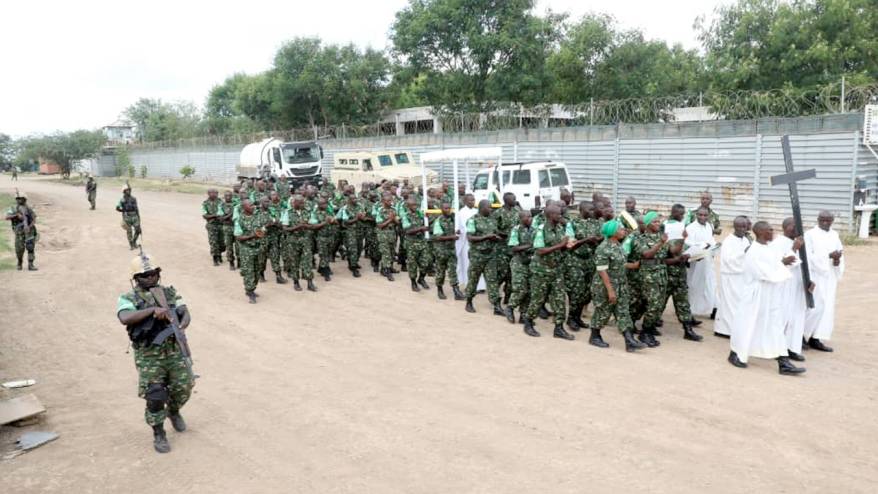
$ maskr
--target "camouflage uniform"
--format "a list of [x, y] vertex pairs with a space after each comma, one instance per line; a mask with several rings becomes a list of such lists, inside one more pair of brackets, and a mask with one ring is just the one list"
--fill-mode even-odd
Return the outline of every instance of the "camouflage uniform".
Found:
[[[334, 236], [335, 232], [330, 224], [326, 224], [317, 231], [316, 236], [316, 240], [319, 257], [319, 262], [318, 267], [321, 269], [328, 269], [332, 252], [331, 251], [334, 240]], [[334, 216], [327, 210], [316, 209], [311, 212], [310, 224], [318, 224], [326, 222]]]
[[[676, 316], [680, 322], [687, 322], [692, 320], [690, 305], [688, 299], [687, 268], [685, 263], [674, 265], [667, 265], [667, 280], [666, 293], [663, 306], [666, 305], [668, 298], [673, 298], [673, 300]], [[669, 246], [682, 242], [682, 240], [677, 240], [669, 242]]]
[[[245, 290], [252, 291], [256, 288], [262, 268], [260, 264], [260, 256], [262, 249], [263, 239], [253, 238], [246, 241], [239, 241], [240, 269], [240, 273], [243, 278]], [[249, 215], [242, 212], [235, 221], [234, 233], [236, 237], [253, 235], [257, 229], [265, 228], [265, 217], [254, 210], [254, 213]]]
[[[583, 243], [573, 251], [568, 252], [564, 260], [564, 276], [566, 292], [569, 299], [571, 317], [580, 316], [583, 308], [591, 301], [591, 283], [594, 273], [593, 249], [589, 244]], [[579, 240], [599, 234], [599, 224], [595, 219], [593, 224], [589, 219], [584, 220], [577, 216], [568, 223], [572, 231], [571, 240]]]
[[497, 260], [497, 267], [498, 285], [504, 285], [504, 294], [507, 299], [511, 296], [512, 289], [511, 284], [511, 275], [510, 264], [512, 257], [512, 252], [511, 247], [507, 245], [509, 235], [513, 227], [519, 224], [520, 220], [519, 215], [521, 208], [517, 206], [510, 208], [504, 206], [494, 211], [493, 215], [496, 219], [498, 233], [504, 239], [503, 244], [497, 246], [495, 253]]
[[282, 203], [286, 204], [290, 198], [291, 194], [289, 184], [289, 182], [279, 181], [274, 184], [274, 189], [278, 194]]
[[[481, 242], [470, 242], [469, 249], [469, 263], [467, 277], [466, 298], [471, 299], [475, 296], [479, 279], [484, 274], [486, 281], [489, 299], [492, 305], [496, 305], [500, 303], [499, 289], [497, 281], [497, 258], [495, 254], [496, 242], [491, 240], [486, 240]], [[496, 233], [496, 218], [489, 216], [485, 217], [479, 213], [467, 220], [466, 226], [467, 234], [475, 236], [484, 236]]]
[[234, 237], [234, 222], [232, 216], [234, 205], [234, 201], [228, 202], [223, 201], [223, 209], [224, 215], [221, 221], [223, 245], [228, 260], [230, 264], [234, 265], [236, 258], [239, 257], [239, 248]]
[[350, 269], [360, 269], [359, 260], [363, 245], [363, 236], [364, 230], [361, 226], [362, 222], [358, 220], [351, 224], [345, 224], [349, 221], [354, 220], [359, 213], [365, 212], [362, 202], [358, 201], [352, 206], [348, 203], [343, 204], [336, 215], [336, 219], [341, 223], [343, 236], [348, 265]]
[[[564, 268], [563, 263], [563, 256], [561, 251], [556, 251], [546, 255], [539, 255], [535, 251], [530, 266], [530, 302], [527, 313], [528, 318], [532, 321], [536, 318], [540, 308], [548, 301], [552, 311], [555, 325], [563, 324], [566, 317], [566, 307], [564, 278], [561, 274]], [[560, 223], [553, 226], [546, 220], [539, 229], [534, 229], [533, 246], [534, 250], [552, 246], [558, 244], [564, 236], [572, 237], [572, 226], [566, 226]]]
[[424, 226], [424, 219], [423, 212], [419, 210], [411, 211], [405, 208], [401, 215], [401, 226], [405, 234], [404, 240], [407, 259], [407, 268], [410, 279], [414, 281], [422, 277], [426, 276], [426, 272], [429, 266], [427, 252], [427, 241], [423, 232], [412, 235], [408, 234], [409, 231]]
[[[272, 269], [277, 276], [283, 271], [283, 267], [281, 263], [283, 257], [287, 257], [283, 254], [285, 250], [282, 227], [278, 224], [267, 226], [267, 235], [263, 240], [266, 244], [265, 249], [267, 257], [270, 259]], [[285, 208], [283, 203], [270, 203], [268, 209], [269, 222], [280, 222], [283, 212]]]
[[379, 262], [381, 257], [378, 245], [377, 230], [375, 224], [373, 212], [376, 205], [376, 201], [371, 200], [367, 194], [362, 199], [362, 206], [367, 215], [367, 221], [360, 222], [358, 226], [361, 230], [361, 235], [363, 240], [365, 256], [374, 262]]
[[[392, 269], [394, 247], [396, 242], [397, 236], [394, 223], [390, 223], [383, 229], [377, 227], [377, 237], [379, 245], [380, 257], [380, 267], [382, 270], [387, 269]], [[382, 223], [388, 219], [391, 214], [395, 214], [395, 210], [391, 207], [384, 207], [380, 204], [375, 210], [375, 219], [376, 223]]]
[[136, 199], [129, 195], [127, 199], [123, 196], [117, 204], [117, 208], [122, 208], [123, 224], [126, 230], [126, 234], [130, 247], [136, 247], [135, 243], [141, 232], [141, 227], [140, 223], [139, 210]]
[[[308, 280], [313, 280], [313, 263], [312, 242], [313, 232], [307, 229], [303, 229], [295, 232], [287, 232], [286, 241], [287, 258], [291, 261], [285, 264], [287, 274], [292, 280], [297, 281], [301, 278]], [[310, 212], [304, 209], [300, 210], [290, 208], [283, 211], [281, 220], [282, 226], [291, 227], [303, 224], [308, 224], [310, 219]]]
[[[145, 421], [149, 426], [162, 425], [168, 414], [176, 414], [189, 399], [194, 385], [194, 378], [189, 371], [173, 336], [169, 336], [162, 344], [154, 345], [147, 341], [132, 341], [135, 363], [138, 373], [138, 396], [145, 399], [149, 388], [152, 384], [164, 385], [168, 394], [167, 405], [158, 411], [145, 410]], [[120, 296], [117, 303], [117, 313], [124, 310], [141, 310], [146, 308], [159, 306], [150, 292], [137, 286], [134, 290]], [[162, 287], [172, 310], [186, 305], [174, 287]]]
[[[511, 292], [508, 307], [513, 309], [518, 308], [524, 308], [521, 310], [526, 310], [530, 297], [530, 265], [533, 252], [533, 248], [513, 254], [510, 263], [510, 272]], [[533, 227], [525, 227], [520, 224], [512, 228], [507, 244], [510, 248], [522, 245], [531, 244], [533, 240], [534, 232]]]
[[222, 226], [222, 222], [219, 217], [225, 215], [222, 200], [218, 199], [213, 200], [209, 199], [202, 202], [202, 215], [214, 215], [218, 217], [207, 220], [206, 225], [211, 256], [215, 258], [221, 256], [223, 249]]
[[660, 242], [661, 234], [648, 232], [638, 236], [633, 245], [631, 260], [632, 259], [641, 261], [640, 269], [641, 293], [644, 303], [642, 310], [644, 328], [654, 327], [660, 319], [667, 300], [666, 290], [667, 280], [667, 267], [664, 262], [668, 249], [667, 245], [660, 248], [653, 259], [643, 259], [642, 254], [646, 251], [651, 249]]
[[[632, 322], [635, 322], [642, 317], [646, 309], [646, 300], [643, 291], [643, 282], [640, 269], [626, 270], [628, 280], [629, 292], [630, 296], [629, 301], [629, 312]], [[640, 253], [636, 251], [633, 247], [642, 234], [638, 231], [629, 234], [622, 245], [623, 252], [625, 252], [627, 261], [632, 263], [641, 259]]]
[[87, 198], [90, 205], [91, 209], [95, 209], [96, 203], [96, 196], [97, 184], [94, 180], [89, 180], [86, 185]]
[[[452, 287], [458, 286], [457, 268], [456, 243], [454, 240], [431, 242], [434, 244], [435, 266], [435, 282], [440, 288], [444, 283], [447, 274], [449, 282]], [[455, 233], [455, 216], [453, 214], [448, 216], [442, 215], [434, 220], [432, 228], [432, 233], [433, 237], [449, 236]]]
[[35, 224], [36, 215], [33, 209], [29, 206], [21, 206], [13, 205], [6, 212], [6, 216], [17, 214], [20, 207], [25, 208], [31, 227], [29, 232], [24, 232], [24, 223], [17, 218], [10, 220], [15, 237], [14, 246], [18, 264], [21, 265], [25, 250], [28, 254], [28, 263], [33, 264], [35, 257], [35, 245], [39, 237]]
[[592, 296], [595, 306], [590, 326], [594, 330], [600, 330], [606, 325], [611, 316], [615, 316], [618, 330], [623, 333], [634, 328], [629, 312], [630, 302], [630, 296], [625, 265], [627, 258], [620, 245], [606, 238], [597, 248], [594, 256], [596, 268], [596, 272], [605, 271], [609, 276], [611, 285], [616, 293], [617, 301], [615, 305], [610, 304], [606, 288], [600, 276], [594, 276], [592, 283]]

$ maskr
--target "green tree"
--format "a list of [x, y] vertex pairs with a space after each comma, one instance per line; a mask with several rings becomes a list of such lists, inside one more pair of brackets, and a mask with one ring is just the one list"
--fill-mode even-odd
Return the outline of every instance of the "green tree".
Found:
[[15, 143], [9, 135], [0, 132], [0, 170], [9, 170], [13, 165], [13, 161], [15, 157]]
[[70, 133], [58, 133], [46, 136], [42, 135], [36, 135], [21, 139], [17, 144], [18, 154], [15, 159], [16, 163], [27, 167], [42, 160], [53, 162], [59, 165], [61, 169], [62, 177], [69, 178], [72, 161], [82, 159], [95, 157], [107, 140], [101, 131], [78, 130]]
[[122, 112], [126, 117], [136, 124], [142, 141], [152, 141], [169, 140], [192, 137], [201, 135], [203, 126], [201, 111], [191, 102], [180, 102], [168, 103], [158, 99], [141, 98]]
[[564, 27], [564, 35], [558, 50], [551, 54], [547, 62], [547, 69], [551, 75], [552, 86], [551, 97], [554, 102], [572, 104], [585, 102], [596, 95], [596, 80], [598, 68], [605, 60], [616, 43], [616, 34], [615, 21], [611, 16], [604, 14], [590, 14], [585, 16], [576, 23]]

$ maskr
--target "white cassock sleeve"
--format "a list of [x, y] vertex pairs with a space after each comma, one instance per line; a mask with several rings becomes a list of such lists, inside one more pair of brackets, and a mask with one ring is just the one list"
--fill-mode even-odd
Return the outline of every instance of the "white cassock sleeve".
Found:
[[720, 267], [719, 298], [717, 314], [714, 328], [716, 332], [727, 336], [731, 334], [732, 318], [736, 311], [740, 309], [741, 300], [745, 291], [745, 285], [743, 273], [743, 267], [746, 251], [749, 247], [751, 242], [747, 237], [737, 237], [732, 233], [725, 238], [720, 249]]
[[695, 251], [705, 256], [691, 262], [687, 272], [687, 282], [689, 289], [689, 300], [692, 314], [709, 315], [717, 305], [716, 288], [716, 279], [712, 248], [715, 244], [712, 226], [708, 224], [702, 225], [696, 222], [686, 226], [687, 237], [686, 244], [693, 247]]
[[839, 236], [834, 230], [824, 231], [817, 226], [805, 233], [805, 241], [811, 280], [815, 284], [814, 295], [815, 307], [807, 311], [805, 323], [804, 335], [805, 339], [816, 338], [822, 340], [830, 340], [834, 327], [835, 304], [837, 285], [843, 276], [846, 256], [842, 255], [839, 266], [833, 266], [832, 260], [828, 257], [831, 252], [843, 249]]
[[782, 263], [776, 251], [767, 245], [754, 242], [747, 252], [744, 263], [744, 277], [746, 286], [740, 306], [733, 317], [730, 345], [741, 361], [746, 363], [750, 356], [762, 358], [774, 358], [787, 355], [787, 344], [782, 325], [782, 315], [778, 301], [780, 284], [791, 278], [790, 271]]
[[787, 267], [791, 274], [791, 278], [780, 285], [779, 290], [779, 304], [781, 308], [781, 318], [787, 343], [787, 349], [797, 353], [801, 353], [804, 330], [805, 317], [807, 308], [800, 260], [797, 253], [792, 251], [794, 240], [780, 234], [770, 245], [781, 259], [790, 256], [795, 257], [795, 261]]

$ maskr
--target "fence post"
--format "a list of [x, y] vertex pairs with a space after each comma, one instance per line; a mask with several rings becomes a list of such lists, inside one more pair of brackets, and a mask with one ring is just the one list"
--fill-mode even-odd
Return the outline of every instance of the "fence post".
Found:
[[754, 222], [757, 220], [759, 213], [760, 191], [761, 187], [761, 176], [762, 154], [762, 146], [763, 138], [761, 134], [757, 134], [755, 138], [754, 176], [753, 181], [753, 202], [751, 215]]
[[[848, 233], [857, 233], [855, 224], [854, 211], [854, 192], [856, 185], [856, 181], [858, 169], [858, 157], [860, 146], [860, 140], [859, 131], [855, 130], [853, 133], [853, 152], [849, 193], [850, 201], [848, 209], [848, 214], [850, 218], [848, 225]], [[862, 212], [860, 221], [870, 221], [870, 215], [865, 212]]]
[[593, 97], [591, 97], [590, 100], [589, 114], [590, 116], [590, 126], [593, 126], [594, 110], [594, 104]]
[[618, 203], [618, 180], [620, 161], [620, 154], [621, 140], [618, 136], [615, 140], [614, 153], [613, 166], [612, 189], [612, 202], [615, 207]]
[[845, 82], [845, 77], [843, 74], [841, 82], [841, 99], [840, 103], [841, 113], [845, 112]]

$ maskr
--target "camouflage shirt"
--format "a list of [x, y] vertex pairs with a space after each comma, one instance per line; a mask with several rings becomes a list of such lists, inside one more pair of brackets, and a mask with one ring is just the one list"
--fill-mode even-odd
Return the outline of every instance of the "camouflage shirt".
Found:
[[[477, 214], [466, 221], [466, 228], [467, 234], [479, 237], [497, 233], [497, 228], [496, 219], [493, 215], [485, 216]], [[474, 242], [470, 243], [470, 249], [484, 254], [493, 252], [495, 248], [496, 242], [491, 240], [486, 240], [481, 242]]]
[[[434, 220], [432, 228], [432, 236], [437, 237], [455, 235], [455, 218], [454, 214], [447, 216], [443, 214]], [[436, 241], [435, 243], [436, 247], [445, 251], [454, 251], [456, 242], [455, 240]]]
[[[572, 237], [572, 226], [559, 223], [552, 225], [547, 221], [534, 231], [533, 246], [534, 250], [551, 247], [559, 243], [565, 236]], [[549, 254], [541, 255], [535, 252], [533, 257], [532, 270], [541, 271], [551, 271], [560, 266], [563, 260], [563, 250], [558, 250]]]
[[223, 206], [223, 202], [219, 199], [213, 200], [209, 199], [202, 202], [202, 215], [213, 215], [218, 217], [211, 219], [207, 220], [208, 223], [213, 224], [219, 223], [222, 221], [219, 217], [225, 214]]
[[509, 239], [507, 243], [508, 247], [517, 247], [523, 245], [531, 244], [530, 248], [513, 254], [514, 257], [519, 259], [525, 264], [529, 264], [532, 256], [533, 256], [533, 245], [534, 229], [531, 227], [527, 227], [521, 224], [519, 224], [514, 226], [510, 232]]
[[[619, 291], [619, 287], [627, 284], [626, 266], [627, 258], [620, 244], [609, 239], [605, 239], [597, 248], [595, 252], [596, 272], [606, 271], [607, 272], [614, 290]], [[601, 278], [595, 277], [594, 283], [598, 283]]]

